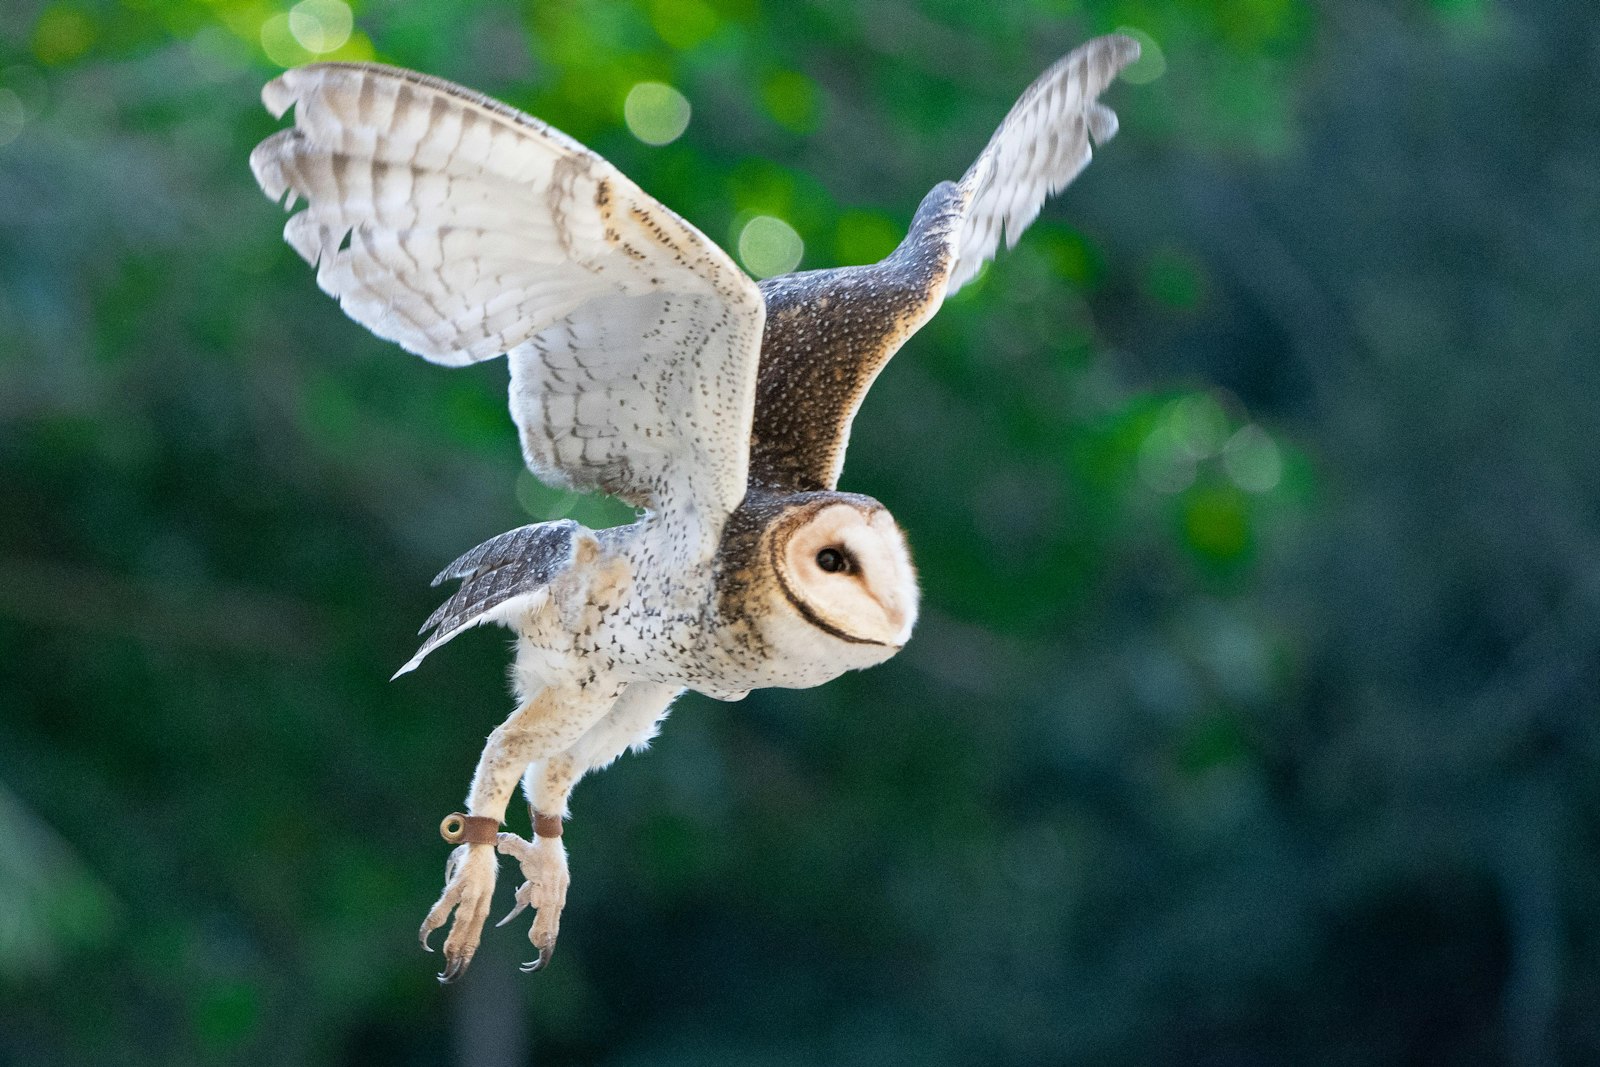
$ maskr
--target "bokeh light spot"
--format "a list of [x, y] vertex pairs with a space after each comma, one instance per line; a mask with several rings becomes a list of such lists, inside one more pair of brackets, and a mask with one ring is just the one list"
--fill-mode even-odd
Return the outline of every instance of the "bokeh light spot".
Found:
[[1227, 442], [1223, 449], [1223, 466], [1230, 479], [1241, 489], [1254, 493], [1263, 493], [1274, 489], [1281, 479], [1283, 466], [1280, 449], [1263, 428], [1252, 424], [1239, 429]]
[[1198, 488], [1186, 498], [1182, 520], [1186, 541], [1197, 551], [1218, 560], [1232, 560], [1242, 555], [1249, 546], [1249, 529], [1244, 500], [1237, 489], [1224, 483]]
[[1139, 449], [1137, 463], [1141, 479], [1152, 489], [1160, 493], [1173, 494], [1183, 491], [1194, 482], [1196, 475], [1196, 462], [1194, 457], [1175, 435], [1170, 420], [1164, 419], [1146, 436]]
[[598, 529], [625, 524], [636, 520], [638, 516], [630, 507], [614, 498], [556, 488], [546, 485], [525, 469], [518, 473], [515, 484], [515, 495], [518, 502], [528, 515], [540, 521], [549, 521], [569, 517], [588, 527]]
[[1457, 31], [1464, 31], [1470, 34], [1484, 34], [1490, 32], [1494, 24], [1490, 0], [1433, 0], [1432, 6], [1442, 21]]
[[581, 500], [581, 494], [574, 491], [554, 488], [543, 483], [530, 472], [524, 469], [517, 472], [514, 493], [518, 502], [527, 514], [539, 521], [551, 521], [567, 517]]
[[271, 62], [282, 68], [290, 68], [309, 62], [315, 55], [301, 45], [292, 32], [290, 25], [290, 16], [286, 13], [278, 13], [267, 18], [261, 25], [260, 40], [263, 51]]
[[1034, 241], [1059, 277], [1081, 287], [1092, 285], [1101, 275], [1104, 269], [1098, 252], [1082, 234], [1068, 229], [1042, 228], [1036, 233], [1030, 232], [1030, 239]]
[[737, 243], [739, 257], [747, 269], [759, 280], [795, 270], [804, 254], [804, 242], [796, 230], [783, 220], [767, 215], [757, 215], [746, 222], [739, 232]]
[[761, 88], [761, 98], [767, 113], [779, 124], [796, 133], [809, 133], [816, 128], [820, 112], [820, 96], [816, 84], [804, 74], [793, 71], [778, 71], [768, 77]]
[[56, 65], [79, 57], [89, 50], [94, 41], [94, 26], [88, 16], [75, 8], [64, 5], [55, 5], [45, 9], [38, 17], [32, 37], [32, 50], [39, 61], [47, 65]]
[[656, 146], [668, 145], [682, 135], [690, 121], [692, 109], [686, 97], [671, 86], [658, 82], [641, 82], [632, 87], [624, 101], [624, 119], [630, 131], [642, 142]]
[[0, 147], [9, 144], [19, 136], [25, 123], [26, 115], [22, 101], [16, 92], [8, 88], [0, 88]]
[[350, 7], [341, 0], [302, 0], [289, 11], [288, 27], [295, 41], [312, 54], [321, 55], [337, 50], [349, 40], [353, 27], [353, 17]]
[[16, 64], [0, 70], [0, 86], [14, 92], [22, 106], [25, 121], [38, 117], [46, 109], [50, 87], [45, 77], [36, 67], [26, 64]]
[[719, 27], [720, 21], [716, 11], [700, 0], [652, 0], [650, 7], [650, 21], [657, 34], [665, 43], [680, 51], [690, 50], [711, 37]]
[[1216, 455], [1223, 447], [1228, 435], [1227, 419], [1221, 407], [1213, 397], [1204, 392], [1175, 400], [1167, 409], [1166, 416], [1174, 440], [1192, 459], [1199, 460]]
[[1140, 58], [1123, 70], [1120, 75], [1123, 80], [1131, 84], [1144, 84], [1155, 80], [1164, 74], [1167, 65], [1163, 51], [1157, 42], [1149, 34], [1135, 28], [1123, 26], [1118, 28], [1116, 32], [1129, 36], [1138, 42], [1141, 47]]

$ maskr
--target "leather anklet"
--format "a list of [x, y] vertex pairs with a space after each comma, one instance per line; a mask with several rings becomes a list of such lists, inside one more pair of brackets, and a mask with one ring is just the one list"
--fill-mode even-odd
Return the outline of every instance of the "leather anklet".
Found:
[[457, 812], [446, 816], [440, 825], [440, 833], [445, 841], [452, 844], [496, 844], [499, 829], [499, 820], [486, 816], [474, 816]]

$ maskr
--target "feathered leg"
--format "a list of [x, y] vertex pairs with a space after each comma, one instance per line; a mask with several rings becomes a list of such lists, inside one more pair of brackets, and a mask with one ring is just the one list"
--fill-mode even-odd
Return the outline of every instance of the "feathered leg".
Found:
[[[615, 704], [619, 689], [591, 685], [544, 688], [526, 702], [490, 735], [478, 763], [468, 797], [468, 814], [503, 822], [507, 803], [519, 777], [531, 762], [543, 760], [572, 746]], [[447, 864], [445, 889], [422, 923], [419, 936], [424, 948], [429, 949], [428, 936], [448, 921], [453, 910], [456, 916], [444, 945], [445, 967], [439, 977], [442, 982], [450, 982], [466, 971], [479, 943], [482, 927], [487, 918], [496, 878], [497, 862], [494, 844], [461, 844], [452, 853]]]
[[633, 684], [626, 689], [610, 712], [563, 752], [529, 764], [523, 777], [523, 788], [533, 816], [535, 833], [531, 841], [503, 831], [499, 836], [497, 850], [518, 860], [525, 880], [517, 892], [515, 908], [497, 925], [505, 925], [529, 906], [536, 909], [529, 937], [539, 956], [522, 967], [530, 973], [546, 965], [554, 950], [570, 880], [566, 852], [559, 832], [572, 789], [585, 773], [608, 765], [630, 747], [640, 748], [648, 743], [681, 689], [654, 684]]

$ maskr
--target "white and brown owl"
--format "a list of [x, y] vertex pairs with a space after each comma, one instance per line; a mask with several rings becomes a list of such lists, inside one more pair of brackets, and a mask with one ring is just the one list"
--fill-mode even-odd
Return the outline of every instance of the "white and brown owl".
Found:
[[[880, 263], [751, 280], [722, 249], [595, 154], [538, 120], [470, 90], [422, 74], [368, 64], [321, 64], [290, 70], [265, 86], [264, 103], [277, 116], [294, 107], [294, 125], [266, 139], [250, 156], [255, 176], [270, 198], [308, 205], [288, 220], [284, 236], [351, 318], [429, 361], [457, 366], [508, 354], [511, 409], [529, 468], [549, 484], [611, 494], [642, 510], [632, 525], [594, 531], [567, 520], [526, 526], [486, 541], [447, 567], [436, 581], [460, 579], [460, 588], [426, 623], [432, 634], [400, 674], [465, 628], [496, 621], [516, 633], [515, 712], [491, 734], [472, 779], [466, 813], [448, 816], [441, 829], [453, 844], [444, 892], [422, 923], [421, 940], [451, 919], [443, 981], [464, 972], [479, 942], [502, 853], [517, 857], [524, 876], [511, 917], [532, 905], [533, 970], [550, 959], [570, 879], [560, 833], [572, 787], [586, 773], [651, 738], [675, 697], [687, 688], [731, 701], [758, 687], [809, 687], [889, 659], [909, 640], [917, 617], [918, 585], [902, 532], [879, 501], [836, 490], [854, 413], [889, 357], [995, 252], [1002, 233], [1013, 244], [1051, 194], [1072, 181], [1118, 124], [1097, 97], [1139, 52], [1133, 39], [1107, 35], [1066, 55], [1026, 90], [962, 180], [937, 184], [919, 206], [904, 242]], [[534, 816], [530, 839], [499, 830], [519, 778]]]

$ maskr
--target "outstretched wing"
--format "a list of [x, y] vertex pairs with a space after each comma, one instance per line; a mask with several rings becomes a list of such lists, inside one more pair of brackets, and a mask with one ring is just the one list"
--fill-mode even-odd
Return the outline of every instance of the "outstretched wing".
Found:
[[440, 79], [379, 65], [330, 63], [292, 69], [265, 86], [262, 99], [276, 116], [295, 106], [295, 125], [264, 140], [250, 156], [254, 174], [269, 197], [310, 204], [286, 223], [285, 238], [317, 271], [318, 282], [355, 321], [433, 362], [458, 366], [510, 352], [513, 378], [511, 405], [530, 469], [552, 484], [612, 493], [637, 506], [693, 511], [712, 534], [745, 494], [748, 440], [764, 304], [756, 286], [721, 249], [599, 157], [563, 134], [516, 109]]
[[768, 305], [752, 436], [751, 477], [768, 486], [802, 490], [835, 488], [842, 468], [851, 422], [873, 380], [901, 345], [994, 255], [1003, 231], [1009, 247], [1036, 217], [1047, 197], [1065, 187], [1091, 160], [1093, 143], [1103, 144], [1117, 132], [1117, 117], [1096, 98], [1140, 52], [1136, 40], [1113, 34], [1090, 41], [1058, 61], [1025, 91], [959, 183], [940, 183], [925, 197], [901, 246], [878, 264], [781, 276], [760, 284]]

